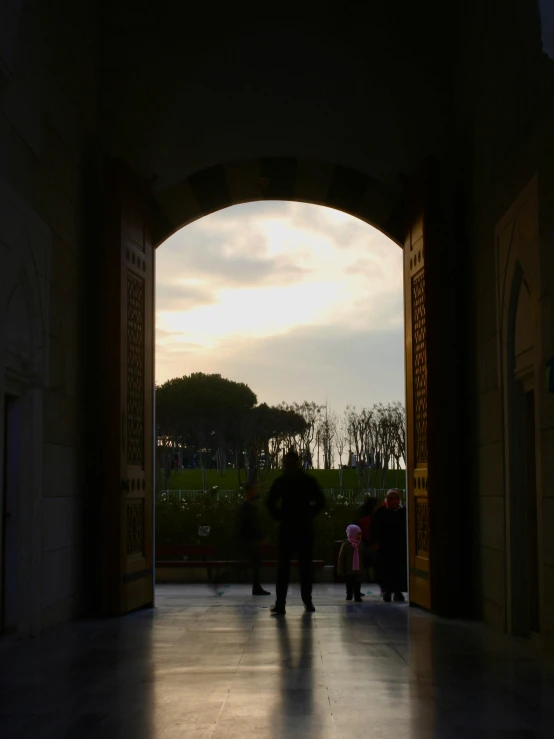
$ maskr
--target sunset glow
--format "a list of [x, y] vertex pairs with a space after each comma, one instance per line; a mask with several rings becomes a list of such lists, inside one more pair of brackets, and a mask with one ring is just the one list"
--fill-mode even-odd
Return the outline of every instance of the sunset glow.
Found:
[[[157, 333], [156, 377], [158, 382], [193, 371], [216, 372], [247, 383], [266, 400], [300, 397], [306, 388], [306, 373], [312, 374], [310, 384], [316, 397], [334, 395], [339, 403], [354, 402], [360, 394], [362, 376], [383, 378], [378, 389], [374, 378], [366, 400], [401, 398], [403, 393], [402, 284], [402, 253], [399, 247], [374, 228], [345, 213], [312, 205], [274, 201], [234, 206], [194, 222], [170, 238], [157, 251], [156, 329]], [[357, 360], [353, 357], [361, 352], [369, 357], [367, 362]], [[357, 382], [348, 382], [354, 371], [360, 376]], [[390, 356], [398, 357], [391, 367]], [[275, 361], [271, 372], [271, 355]]]

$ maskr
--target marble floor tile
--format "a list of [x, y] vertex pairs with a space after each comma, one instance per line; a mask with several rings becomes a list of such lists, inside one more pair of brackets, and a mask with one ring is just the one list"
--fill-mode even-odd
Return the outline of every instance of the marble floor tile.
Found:
[[554, 665], [541, 658], [530, 641], [511, 639], [480, 624], [445, 621], [402, 604], [385, 604], [372, 595], [356, 606], [344, 602], [343, 586], [317, 585], [314, 592], [315, 614], [305, 614], [296, 586], [290, 590], [285, 618], [270, 617], [268, 603], [253, 599], [246, 585], [224, 587], [169, 585], [157, 588], [156, 608], [133, 613], [121, 619], [85, 620], [71, 623], [36, 639], [20, 642], [0, 640], [0, 739], [250, 739], [311, 738], [386, 739], [552, 739], [554, 720]]

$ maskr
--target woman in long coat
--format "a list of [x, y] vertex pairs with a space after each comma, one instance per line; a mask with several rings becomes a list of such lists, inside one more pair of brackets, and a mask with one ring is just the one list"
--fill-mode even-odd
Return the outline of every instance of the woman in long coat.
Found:
[[374, 561], [376, 579], [381, 588], [382, 595], [385, 602], [390, 602], [393, 596], [396, 603], [405, 601], [403, 593], [407, 591], [407, 547], [406, 510], [402, 505], [399, 491], [394, 489], [388, 491], [384, 505], [377, 509], [372, 518], [370, 530], [370, 548], [375, 552]]

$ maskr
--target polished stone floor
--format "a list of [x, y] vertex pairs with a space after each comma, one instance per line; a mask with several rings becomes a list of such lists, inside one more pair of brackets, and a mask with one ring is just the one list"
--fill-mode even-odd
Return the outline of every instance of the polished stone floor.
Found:
[[554, 737], [554, 665], [540, 659], [529, 642], [511, 639], [479, 625], [447, 622], [401, 604], [384, 604], [373, 594], [367, 594], [363, 604], [346, 604], [341, 586], [321, 585], [315, 589], [316, 614], [303, 612], [296, 585], [291, 592], [286, 617], [272, 618], [267, 610], [273, 599], [253, 599], [244, 585], [220, 587], [168, 585], [157, 588], [157, 608], [115, 620], [75, 622], [34, 640], [0, 644], [0, 738], [5, 739], [111, 739], [119, 736], [131, 739], [259, 739], [299, 737], [365, 739], [477, 739], [506, 737], [526, 739]]

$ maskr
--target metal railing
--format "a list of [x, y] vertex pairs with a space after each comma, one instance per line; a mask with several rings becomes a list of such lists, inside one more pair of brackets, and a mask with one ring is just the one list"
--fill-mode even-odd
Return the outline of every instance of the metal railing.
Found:
[[[211, 491], [179, 489], [180, 490], [161, 490], [159, 494], [161, 499], [186, 500], [198, 500], [204, 498], [211, 497], [216, 500], [238, 500], [242, 497], [242, 493], [237, 489]], [[349, 489], [331, 488], [323, 490], [326, 497], [336, 501], [342, 500], [346, 503], [362, 503], [366, 494], [376, 498], [380, 502], [384, 501], [388, 489], [377, 488], [357, 489]], [[405, 499], [405, 490], [399, 489], [402, 494], [402, 499]]]

